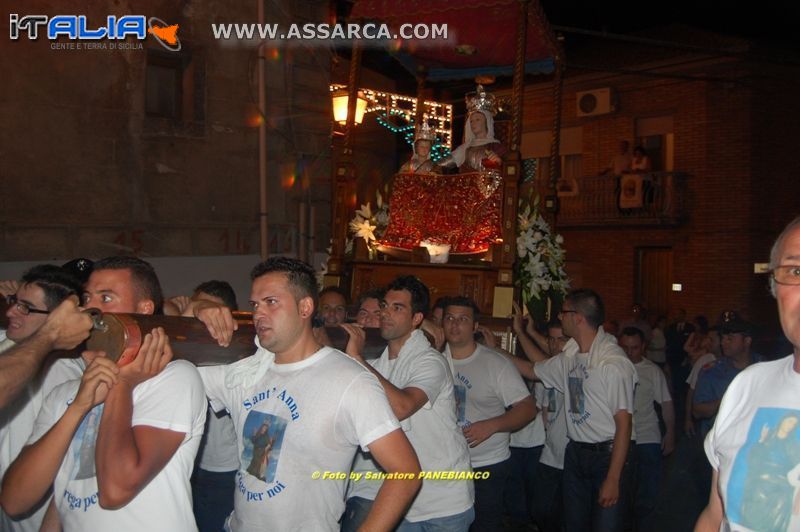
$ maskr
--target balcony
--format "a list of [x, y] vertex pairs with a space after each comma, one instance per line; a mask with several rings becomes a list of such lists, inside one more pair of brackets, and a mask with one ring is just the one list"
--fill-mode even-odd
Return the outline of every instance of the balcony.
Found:
[[557, 222], [558, 227], [617, 226], [678, 226], [686, 220], [687, 189], [686, 184], [688, 175], [681, 172], [652, 172], [642, 175], [642, 197], [641, 206], [630, 208], [621, 208], [619, 199], [620, 195], [620, 176], [587, 176], [572, 182], [572, 189], [565, 191], [560, 189]]

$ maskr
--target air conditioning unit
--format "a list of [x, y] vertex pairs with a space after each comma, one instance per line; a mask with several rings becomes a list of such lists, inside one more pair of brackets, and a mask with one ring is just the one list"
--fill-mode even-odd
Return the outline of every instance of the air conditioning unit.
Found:
[[611, 113], [616, 110], [616, 99], [612, 88], [608, 87], [606, 88], [600, 88], [576, 93], [576, 113], [577, 117], [586, 117], [597, 116]]

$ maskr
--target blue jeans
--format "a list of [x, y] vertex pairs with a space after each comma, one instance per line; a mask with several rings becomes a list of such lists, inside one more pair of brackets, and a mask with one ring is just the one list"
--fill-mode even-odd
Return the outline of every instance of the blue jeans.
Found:
[[[404, 519], [395, 530], [399, 532], [467, 532], [475, 516], [474, 508], [471, 507], [467, 510], [458, 514], [416, 522], [411, 522]], [[355, 532], [365, 521], [372, 507], [374, 501], [360, 497], [352, 497], [347, 500], [345, 512], [342, 519], [341, 532]]]
[[458, 514], [416, 522], [410, 522], [404, 519], [397, 528], [395, 532], [467, 532], [475, 517], [475, 511], [472, 506], [467, 510]]
[[193, 511], [199, 532], [219, 532], [223, 530], [225, 520], [233, 512], [236, 471], [224, 472], [215, 472], [207, 471], [197, 467], [191, 479], [193, 503]]
[[541, 532], [561, 532], [563, 527], [563, 503], [562, 490], [563, 470], [541, 463], [537, 466], [534, 491], [535, 495], [533, 499], [531, 512], [534, 520]]
[[502, 524], [504, 491], [511, 467], [511, 462], [510, 458], [504, 461], [486, 466], [472, 468], [476, 472], [489, 472], [488, 478], [475, 479], [475, 520], [469, 530], [475, 532], [490, 532], [502, 530]]
[[341, 532], [356, 532], [361, 526], [366, 519], [374, 501], [360, 497], [352, 497], [346, 500], [346, 505], [341, 524]]
[[563, 495], [564, 507], [568, 509], [565, 515], [565, 528], [567, 532], [610, 532], [622, 530], [625, 523], [625, 513], [628, 508], [628, 495], [630, 487], [631, 461], [634, 445], [632, 441], [620, 477], [618, 503], [605, 509], [598, 504], [599, 491], [607, 475], [611, 457], [611, 451], [598, 451], [581, 448], [573, 442], [569, 442], [566, 449], [563, 483]]
[[655, 508], [657, 503], [662, 473], [662, 454], [661, 445], [657, 443], [636, 444], [636, 492], [634, 506], [634, 511], [637, 530], [644, 531], [652, 529], [650, 522], [651, 515]]
[[529, 448], [517, 447], [510, 447], [511, 454], [510, 461], [511, 470], [505, 488], [505, 509], [512, 521], [519, 523], [528, 523], [531, 519], [530, 505], [533, 499], [536, 473], [543, 446]]

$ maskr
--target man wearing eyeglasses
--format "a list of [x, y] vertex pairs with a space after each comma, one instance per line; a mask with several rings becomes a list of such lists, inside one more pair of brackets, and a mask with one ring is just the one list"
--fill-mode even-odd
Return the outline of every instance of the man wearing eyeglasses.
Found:
[[[8, 324], [6, 332], [0, 331], [0, 352], [5, 352], [13, 346], [30, 338], [43, 327], [50, 313], [67, 297], [80, 295], [81, 288], [80, 281], [59, 267], [52, 265], [38, 265], [24, 274], [15, 292], [7, 297], [8, 307], [6, 314]], [[34, 422], [41, 408], [44, 397], [56, 386], [75, 377], [72, 373], [59, 367], [48, 368], [41, 377], [26, 387], [24, 392], [8, 405], [0, 410], [0, 478], [22, 449], [33, 431]], [[34, 513], [24, 519], [13, 520], [0, 510], [0, 529], [6, 531], [39, 531], [46, 507], [43, 500]]]
[[792, 355], [773, 361], [751, 365], [736, 376], [724, 395], [714, 424], [705, 441], [705, 452], [714, 471], [708, 505], [699, 517], [695, 530], [702, 532], [721, 530], [792, 530], [797, 529], [796, 494], [800, 484], [800, 445], [798, 431], [800, 424], [800, 216], [788, 224], [773, 245], [770, 256], [770, 288], [777, 301], [780, 321], [784, 333], [794, 348]]
[[511, 472], [510, 433], [523, 427], [533, 420], [537, 413], [533, 398], [513, 364], [497, 352], [475, 341], [474, 336], [478, 329], [478, 307], [470, 298], [460, 296], [448, 299], [442, 322], [447, 343], [443, 354], [452, 361], [458, 410], [458, 421], [469, 446], [472, 469], [488, 476], [475, 481], [475, 521], [472, 529], [483, 531], [501, 530], [505, 486]]
[[568, 511], [565, 516], [565, 528], [569, 532], [620, 530], [624, 524], [630, 485], [630, 456], [633, 434], [634, 389], [638, 381], [634, 367], [612, 335], [605, 333], [601, 325], [605, 319], [604, 305], [599, 295], [590, 289], [576, 289], [567, 294], [559, 316], [565, 336], [571, 337], [561, 355], [548, 359], [542, 353], [532, 352], [536, 362], [530, 376], [565, 394], [568, 442], [565, 454], [563, 481], [563, 501]]

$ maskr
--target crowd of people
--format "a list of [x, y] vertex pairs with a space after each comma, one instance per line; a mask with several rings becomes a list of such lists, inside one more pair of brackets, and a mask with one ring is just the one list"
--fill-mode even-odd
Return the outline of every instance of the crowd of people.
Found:
[[[108, 257], [79, 272], [58, 266], [37, 265], [16, 282], [0, 283], [8, 301], [8, 325], [0, 341], [0, 497], [2, 530], [203, 530], [475, 530], [653, 530], [664, 457], [674, 450], [678, 429], [706, 437], [696, 473], [710, 500], [697, 523], [698, 530], [792, 530], [800, 523], [795, 502], [800, 481], [800, 406], [796, 389], [800, 380], [800, 217], [777, 238], [771, 257], [772, 284], [784, 332], [795, 350], [792, 356], [760, 364], [752, 351], [752, 326], [734, 313], [725, 313], [713, 327], [702, 316], [688, 323], [685, 312], [649, 323], [639, 305], [619, 324], [606, 316], [602, 296], [590, 289], [571, 290], [553, 321], [537, 325], [516, 308], [511, 321], [522, 352], [517, 357], [497, 347], [494, 333], [482, 325], [476, 302], [462, 296], [441, 298], [431, 306], [429, 287], [414, 276], [401, 276], [387, 286], [364, 293], [349, 307], [346, 293], [331, 287], [318, 292], [315, 272], [304, 262], [284, 257], [269, 258], [252, 269], [250, 303], [256, 335], [253, 355], [232, 364], [200, 367], [173, 358], [169, 337], [158, 327], [146, 334], [134, 360], [120, 365], [99, 352], [83, 351], [78, 358], [48, 358], [50, 351], [73, 349], [87, 337], [94, 322], [82, 309], [92, 307], [108, 312], [180, 315], [202, 321], [222, 348], [230, 343], [236, 324], [231, 313], [238, 303], [228, 282], [202, 282], [190, 296], [165, 299], [153, 267], [139, 258]], [[366, 328], [378, 328], [387, 346], [377, 358], [364, 358]], [[350, 337], [343, 353], [327, 345], [326, 327], [342, 327]]]

